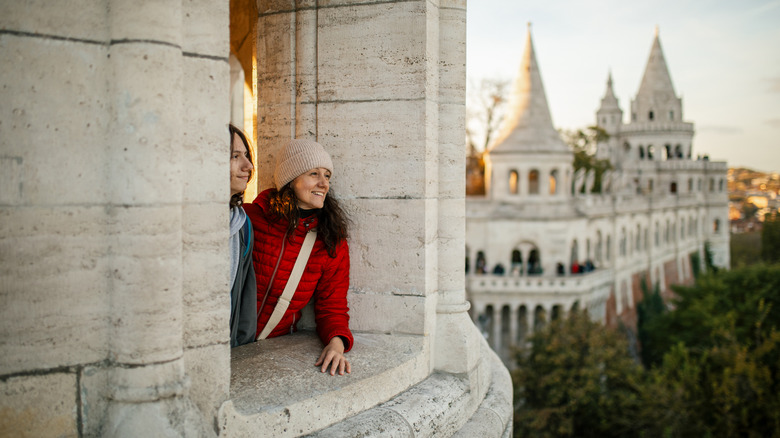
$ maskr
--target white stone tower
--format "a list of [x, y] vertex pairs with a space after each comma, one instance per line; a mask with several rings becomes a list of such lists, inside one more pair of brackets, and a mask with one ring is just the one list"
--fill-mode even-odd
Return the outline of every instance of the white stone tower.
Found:
[[676, 95], [661, 46], [657, 28], [642, 80], [635, 98], [631, 102], [631, 120], [622, 130], [626, 156], [631, 161], [649, 160], [653, 161], [691, 158], [692, 139], [694, 132], [693, 124], [683, 122], [682, 99]]
[[597, 151], [597, 159], [608, 159], [613, 163], [617, 163], [619, 160], [618, 152], [619, 153], [617, 138], [620, 132], [623, 120], [623, 112], [619, 105], [618, 100], [614, 93], [611, 71], [608, 76], [606, 91], [596, 115], [596, 124], [603, 129], [610, 136], [609, 140], [600, 144]]
[[571, 179], [573, 154], [570, 149], [561, 139], [559, 134], [554, 128], [534, 51], [529, 23], [524, 53], [510, 100], [510, 109], [501, 131], [485, 156], [487, 188], [488, 197], [497, 201], [535, 203], [564, 202], [570, 195], [569, 187]]

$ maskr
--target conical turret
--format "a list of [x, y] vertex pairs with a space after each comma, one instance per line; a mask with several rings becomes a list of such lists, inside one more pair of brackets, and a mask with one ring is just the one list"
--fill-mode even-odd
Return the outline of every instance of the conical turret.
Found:
[[510, 101], [510, 110], [495, 143], [490, 149], [490, 154], [497, 154], [527, 152], [570, 152], [568, 146], [564, 144], [553, 125], [544, 88], [535, 55], [529, 23], [524, 53], [518, 75], [515, 81], [512, 95]]
[[607, 85], [604, 97], [601, 100], [601, 104], [596, 114], [597, 117], [596, 124], [606, 130], [611, 135], [617, 132], [622, 122], [622, 117], [623, 113], [619, 106], [619, 103], [614, 93], [611, 71], [608, 76]]
[[641, 122], [662, 120], [667, 121], [682, 121], [681, 100], [676, 95], [664, 55], [662, 50], [657, 28], [651, 49], [650, 54], [636, 98], [632, 102], [632, 122]]

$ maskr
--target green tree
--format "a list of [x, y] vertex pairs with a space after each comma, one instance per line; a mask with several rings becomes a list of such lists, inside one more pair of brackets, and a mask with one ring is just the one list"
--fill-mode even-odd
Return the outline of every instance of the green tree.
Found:
[[660, 364], [663, 358], [663, 351], [651, 344], [656, 340], [652, 333], [652, 322], [658, 318], [666, 312], [666, 307], [660, 292], [660, 288], [658, 284], [650, 290], [646, 277], [641, 278], [640, 285], [643, 295], [642, 301], [637, 304], [637, 331], [641, 349], [641, 355], [642, 363], [648, 368], [654, 365]]
[[674, 309], [647, 322], [645, 328], [652, 341], [643, 346], [652, 357], [663, 357], [662, 363], [654, 367], [649, 374], [650, 384], [644, 386], [645, 414], [658, 427], [650, 433], [658, 436], [767, 437], [780, 437], [780, 314], [780, 266], [756, 265], [728, 271], [712, 272], [698, 278], [694, 286], [675, 286]]
[[513, 374], [516, 405], [514, 430], [516, 437], [617, 437], [634, 436], [646, 426], [641, 416], [641, 387], [642, 367], [630, 358], [626, 338], [620, 333], [590, 320], [586, 313], [574, 310], [568, 318], [555, 320], [532, 336], [530, 349], [518, 352], [518, 368]]
[[605, 159], [600, 160], [595, 157], [597, 145], [599, 143], [608, 140], [609, 136], [607, 132], [598, 126], [591, 126], [582, 130], [570, 131], [562, 130], [561, 135], [564, 141], [572, 148], [574, 155], [573, 168], [575, 172], [581, 169], [585, 169], [586, 171], [595, 170], [595, 175], [592, 193], [601, 193], [602, 178], [605, 171], [614, 169], [609, 160]]
[[761, 255], [763, 260], [768, 263], [776, 263], [780, 262], [780, 214], [778, 211], [774, 211], [770, 214], [765, 215], [761, 236]]

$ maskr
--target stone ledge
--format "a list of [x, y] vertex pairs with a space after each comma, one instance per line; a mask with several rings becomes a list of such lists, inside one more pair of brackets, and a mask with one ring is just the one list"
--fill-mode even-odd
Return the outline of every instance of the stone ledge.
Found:
[[390, 399], [425, 379], [430, 374], [427, 338], [420, 336], [369, 334], [355, 334], [355, 345], [347, 355], [352, 365], [352, 373], [344, 376], [331, 376], [313, 365], [323, 348], [315, 333], [303, 331], [292, 335], [275, 338], [235, 348], [231, 352], [231, 398], [221, 406], [219, 414], [220, 436], [298, 436], [322, 429], [373, 407]]
[[[414, 438], [440, 436], [445, 437], [450, 436], [462, 438], [481, 437], [495, 437], [510, 438], [512, 430], [512, 385], [509, 373], [498, 357], [483, 340], [480, 344], [481, 361], [479, 366], [490, 368], [484, 371], [490, 376], [489, 389], [481, 401], [470, 400], [480, 395], [470, 389], [469, 376], [443, 373], [435, 373], [422, 382], [384, 403], [328, 428], [307, 436], [314, 438], [356, 438], [361, 437]], [[465, 423], [462, 418], [469, 415]], [[478, 372], [471, 375], [475, 379]]]
[[469, 420], [453, 437], [458, 438], [485, 437], [494, 437], [511, 438], [513, 428], [513, 388], [510, 374], [496, 354], [490, 349], [483, 337], [482, 348], [483, 355], [490, 367], [491, 382], [487, 394], [475, 413]]

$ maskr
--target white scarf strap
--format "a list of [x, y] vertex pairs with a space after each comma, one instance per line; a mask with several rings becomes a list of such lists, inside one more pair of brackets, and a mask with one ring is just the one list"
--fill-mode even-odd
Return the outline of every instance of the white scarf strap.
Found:
[[307, 233], [291, 273], [282, 294], [279, 298], [273, 312], [263, 330], [256, 339], [266, 339], [269, 334], [274, 330], [284, 315], [296, 290], [301, 278], [315, 242], [317, 233], [316, 230], [312, 230]]

